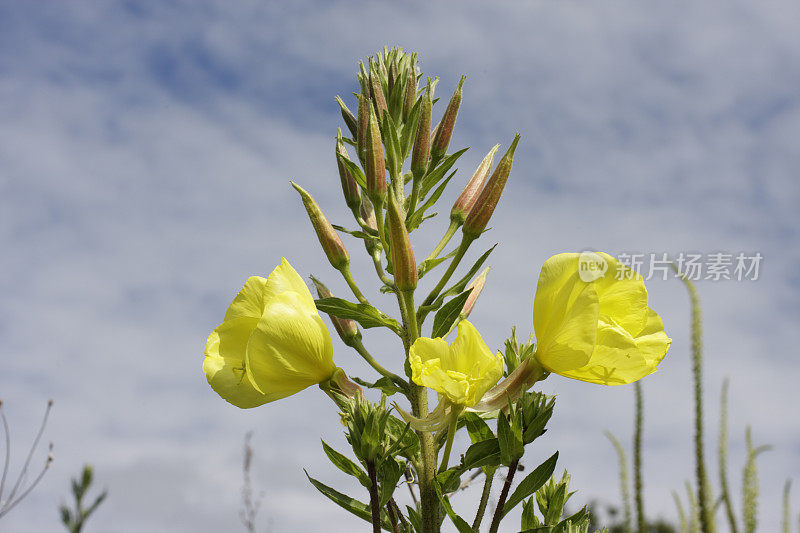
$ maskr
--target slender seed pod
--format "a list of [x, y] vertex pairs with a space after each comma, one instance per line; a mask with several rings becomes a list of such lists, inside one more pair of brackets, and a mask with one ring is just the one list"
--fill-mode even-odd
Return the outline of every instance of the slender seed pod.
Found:
[[362, 164], [365, 162], [368, 140], [369, 113], [371, 105], [368, 97], [363, 94], [358, 95], [358, 119], [356, 136], [358, 157]]
[[289, 182], [301, 196], [304, 205], [322, 247], [330, 263], [335, 269], [340, 270], [349, 264], [349, 255], [340, 238], [316, 202], [310, 194], [294, 182]]
[[413, 145], [411, 167], [412, 173], [415, 178], [419, 179], [426, 173], [429, 160], [431, 145], [431, 137], [430, 132], [432, 105], [432, 89], [429, 81], [425, 92], [422, 98], [421, 105], [415, 140]]
[[508, 150], [498, 164], [492, 176], [488, 179], [474, 205], [467, 216], [462, 229], [465, 236], [476, 238], [484, 231], [497, 205], [511, 170], [514, 152], [521, 136], [517, 134]]
[[400, 291], [410, 291], [416, 288], [418, 279], [416, 262], [408, 233], [405, 224], [405, 219], [393, 195], [389, 195], [388, 214], [390, 247], [395, 283]]
[[352, 210], [358, 209], [361, 204], [361, 197], [359, 185], [352, 176], [349, 170], [341, 160], [343, 158], [349, 160], [349, 156], [341, 134], [341, 130], [339, 130], [336, 143], [336, 155], [337, 163], [342, 189], [347, 206]]
[[343, 101], [341, 97], [336, 96], [336, 100], [340, 107], [342, 117], [344, 121], [354, 140], [358, 139], [357, 138], [358, 126], [358, 122], [356, 118]]
[[495, 154], [500, 145], [499, 144], [494, 146], [482, 161], [456, 201], [452, 207], [450, 217], [452, 221], [458, 224], [463, 224], [467, 216], [475, 203], [492, 166]]
[[[350, 319], [345, 319], [337, 317], [333, 315], [329, 315], [334, 328], [344, 343], [349, 346], [356, 339], [360, 339], [361, 335], [356, 322]], [[309, 276], [315, 286], [319, 298], [329, 298], [333, 296], [329, 289], [319, 280], [313, 276]]]
[[388, 111], [388, 107], [386, 102], [386, 98], [384, 92], [378, 72], [374, 65], [371, 61], [370, 68], [369, 81], [375, 109], [378, 116], [382, 116], [383, 113]]
[[416, 61], [412, 60], [409, 64], [408, 69], [408, 73], [405, 91], [403, 109], [403, 121], [407, 120], [414, 105], [415, 105], [417, 97], [417, 84], [416, 65]]
[[366, 186], [367, 194], [374, 203], [384, 203], [387, 192], [386, 171], [381, 134], [376, 114], [372, 106], [369, 106], [369, 122], [367, 131], [366, 162]]
[[465, 76], [462, 76], [450, 101], [449, 102], [433, 138], [431, 149], [431, 156], [434, 161], [438, 160], [446, 154], [452, 134], [462, 97], [462, 87], [465, 80]]

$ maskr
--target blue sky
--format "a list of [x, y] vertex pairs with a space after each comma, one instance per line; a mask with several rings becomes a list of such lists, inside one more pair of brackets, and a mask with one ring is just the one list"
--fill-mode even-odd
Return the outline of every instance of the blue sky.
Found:
[[[330, 401], [314, 389], [257, 410], [239, 411], [216, 397], [200, 371], [204, 341], [247, 276], [268, 273], [285, 255], [303, 275], [315, 273], [341, 294], [346, 288], [328, 267], [288, 179], [308, 187], [334, 222], [347, 222], [336, 175], [332, 138], [341, 123], [333, 96], [352, 102], [357, 61], [387, 44], [419, 51], [423, 73], [440, 76], [439, 95], [449, 95], [461, 74], [468, 76], [452, 147], [472, 146], [458, 165], [466, 176], [494, 143], [508, 144], [517, 130], [523, 135], [509, 184], [484, 247], [501, 242], [492, 257], [493, 272], [473, 317], [490, 346], [499, 347], [513, 325], [530, 332], [533, 292], [542, 262], [553, 253], [591, 248], [611, 252], [760, 252], [765, 258], [758, 282], [700, 282], [704, 307], [710, 456], [717, 427], [717, 398], [723, 377], [731, 377], [731, 481], [739, 492], [744, 426], [751, 423], [757, 441], [775, 446], [760, 459], [763, 530], [777, 530], [781, 486], [787, 477], [800, 478], [800, 430], [789, 406], [798, 404], [797, 322], [800, 317], [800, 188], [796, 174], [800, 164], [800, 8], [794, 2], [551, 2], [380, 3], [376, 2], [0, 2], [0, 301], [0, 338], [3, 346], [0, 391], [13, 430], [12, 454], [18, 467], [48, 397], [57, 400], [45, 438], [55, 442], [56, 463], [34, 495], [3, 520], [5, 529], [22, 533], [58, 530], [57, 505], [83, 462], [92, 462], [111, 495], [93, 522], [99, 532], [236, 530], [242, 437], [253, 428], [257, 484], [267, 494], [261, 515], [277, 531], [309, 531], [331, 523], [342, 529], [356, 523], [308, 486], [302, 467], [329, 484], [356, 489], [324, 460], [318, 438], [345, 447]], [[649, 282], [651, 303], [675, 341], [659, 372], [645, 380], [647, 505], [653, 515], [675, 516], [670, 494], [692, 476], [688, 304], [684, 289], [676, 280]], [[547, 457], [556, 448], [573, 475], [577, 501], [618, 501], [614, 452], [601, 433], [605, 428], [630, 441], [633, 390], [581, 384], [554, 376], [542, 388], [559, 396], [556, 418], [534, 457]], [[418, 250], [430, 249], [445, 227], [435, 219], [412, 239]], [[347, 370], [370, 378], [369, 369], [337, 343], [334, 359]], [[375, 351], [397, 354], [390, 337], [370, 332], [365, 338]], [[357, 279], [371, 280], [370, 265], [349, 240]], [[370, 296], [390, 310], [392, 302], [372, 291]]]

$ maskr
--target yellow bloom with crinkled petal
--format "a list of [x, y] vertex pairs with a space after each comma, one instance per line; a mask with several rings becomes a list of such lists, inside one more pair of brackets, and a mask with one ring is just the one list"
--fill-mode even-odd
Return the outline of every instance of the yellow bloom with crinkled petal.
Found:
[[499, 353], [493, 354], [483, 340], [475, 327], [465, 319], [458, 324], [458, 332], [456, 340], [450, 345], [442, 338], [418, 338], [409, 349], [409, 360], [412, 371], [412, 378], [415, 383], [432, 389], [443, 395], [452, 403], [469, 408], [479, 401], [485, 392], [498, 382], [503, 373], [503, 356]]
[[614, 385], [631, 383], [654, 372], [670, 346], [671, 340], [665, 333], [661, 319], [648, 305], [648, 296], [642, 277], [608, 254], [607, 253], [567, 253], [556, 255], [546, 261], [541, 271], [534, 303], [534, 328], [537, 339], [536, 357], [547, 370], [566, 377], [599, 384]]
[[255, 276], [249, 278], [228, 308], [223, 323], [212, 332], [207, 341], [203, 369], [212, 388], [224, 399], [240, 408], [251, 408], [282, 398], [329, 379], [336, 368], [332, 359], [332, 343], [328, 330], [319, 315], [309, 290], [297, 272], [284, 260], [267, 278]]

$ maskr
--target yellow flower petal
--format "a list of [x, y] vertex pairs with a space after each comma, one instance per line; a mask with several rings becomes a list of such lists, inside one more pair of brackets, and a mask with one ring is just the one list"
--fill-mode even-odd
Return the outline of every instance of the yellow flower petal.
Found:
[[270, 299], [286, 292], [291, 292], [295, 293], [300, 297], [295, 301], [299, 308], [311, 313], [317, 314], [317, 310], [312, 296], [307, 286], [300, 275], [296, 272], [286, 259], [283, 257], [281, 264], [273, 270], [266, 280], [263, 297], [265, 308], [269, 303]]
[[547, 370], [571, 378], [600, 384], [611, 385], [630, 383], [656, 371], [671, 342], [664, 332], [661, 320], [648, 306], [648, 295], [642, 278], [608, 254], [596, 253], [607, 263], [606, 270], [598, 269], [591, 272], [597, 276], [580, 276], [580, 254], [560, 254], [548, 259], [542, 269], [534, 304], [534, 327], [537, 338], [536, 358]]
[[449, 347], [445, 340], [440, 338], [419, 338], [413, 344], [409, 352], [409, 360], [412, 371], [412, 381], [437, 391], [454, 404], [464, 406], [471, 406], [478, 402], [483, 394], [499, 380], [503, 371], [503, 359], [501, 354], [493, 354], [472, 324], [465, 320], [459, 322], [457, 339]]
[[312, 312], [306, 308], [303, 295], [289, 291], [272, 296], [268, 301], [264, 314], [250, 337], [246, 352], [247, 374], [258, 390], [262, 391], [271, 401], [293, 394], [307, 387], [329, 379], [335, 369], [332, 358], [332, 344], [328, 330], [312, 305]]
[[223, 398], [234, 405], [241, 408], [252, 408], [263, 404], [268, 401], [264, 395], [256, 390], [245, 371], [245, 351], [251, 333], [257, 325], [257, 319], [241, 317], [229, 320], [217, 327], [208, 338], [205, 351], [205, 358], [203, 364], [203, 369], [212, 388]]
[[267, 280], [259, 276], [251, 276], [229, 306], [224, 318], [225, 321], [243, 317], [252, 318], [257, 320], [261, 317], [264, 307], [263, 297], [264, 289]]

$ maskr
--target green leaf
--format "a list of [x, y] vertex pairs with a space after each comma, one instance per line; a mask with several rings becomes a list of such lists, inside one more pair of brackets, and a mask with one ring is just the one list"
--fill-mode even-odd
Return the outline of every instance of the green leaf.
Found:
[[420, 197], [424, 198], [428, 193], [437, 183], [443, 179], [446, 174], [455, 163], [459, 157], [469, 149], [465, 148], [453, 154], [447, 155], [436, 168], [430, 171], [422, 178], [422, 182], [420, 188]]
[[375, 327], [386, 327], [398, 333], [403, 332], [400, 324], [395, 320], [389, 317], [372, 306], [368, 304], [360, 303], [356, 304], [340, 298], [332, 297], [314, 300], [318, 310], [337, 317], [352, 319], [359, 323], [363, 328], [367, 329]]
[[347, 457], [335, 450], [322, 440], [321, 440], [323, 447], [325, 453], [333, 464], [342, 471], [347, 474], [356, 477], [363, 486], [368, 489], [372, 485], [366, 472]]
[[447, 494], [456, 491], [461, 484], [460, 477], [462, 470], [458, 467], [452, 467], [436, 475], [436, 479], [441, 487], [443, 493]]
[[460, 294], [452, 299], [439, 310], [435, 316], [432, 331], [432, 338], [442, 337], [446, 336], [454, 322], [457, 320], [472, 289], [471, 289]]
[[390, 439], [391, 444], [390, 449], [394, 450], [394, 443], [399, 442], [396, 448], [397, 454], [411, 461], [418, 461], [418, 456], [420, 449], [420, 445], [419, 438], [415, 432], [408, 430], [409, 424], [393, 416], [389, 416], [386, 421], [385, 433]]
[[422, 526], [421, 517], [418, 510], [407, 505], [406, 507], [407, 511], [407, 516], [409, 521], [416, 532], [422, 532]]
[[364, 173], [360, 167], [348, 158], [344, 157], [344, 155], [337, 153], [337, 156], [340, 162], [342, 162], [349, 171], [352, 176], [362, 189], [366, 189], [366, 178]]
[[496, 466], [500, 465], [500, 449], [498, 439], [492, 437], [492, 439], [476, 442], [469, 447], [463, 456], [461, 468], [467, 470], [474, 468], [490, 466]]
[[422, 221], [426, 219], [425, 212], [429, 209], [436, 203], [455, 173], [453, 171], [442, 183], [422, 204], [414, 213], [409, 215], [406, 224], [408, 231], [410, 232], [416, 229], [421, 225]]
[[445, 298], [449, 297], [462, 292], [467, 285], [478, 271], [491, 253], [497, 245], [496, 244], [482, 254], [469, 270], [467, 274], [452, 286], [440, 294], [430, 306], [421, 307], [420, 309], [428, 312], [439, 309], [442, 305]]
[[357, 238], [365, 240], [371, 240], [377, 242], [378, 240], [377, 235], [371, 235], [363, 231], [359, 230], [350, 230], [340, 225], [332, 224], [332, 227], [338, 231], [349, 234]]
[[401, 156], [401, 151], [395, 123], [390, 114], [384, 113], [382, 117], [381, 131], [383, 142], [386, 148], [386, 152], [387, 166], [391, 174], [392, 179], [401, 179], [400, 174], [402, 161]]
[[304, 470], [309, 480], [314, 486], [318, 490], [336, 504], [367, 522], [372, 523], [372, 517], [370, 509], [368, 505], [339, 492], [332, 488], [314, 479]]
[[537, 527], [540, 525], [535, 513], [535, 509], [533, 497], [523, 501], [523, 507], [521, 519], [521, 529], [526, 530]]
[[480, 416], [473, 412], [465, 412], [462, 417], [472, 442], [475, 443], [496, 438], [488, 424]]
[[546, 524], [550, 525], [554, 525], [558, 523], [563, 513], [563, 507], [565, 502], [567, 485], [561, 484], [551, 498], [549, 498], [547, 512], [544, 518]]
[[456, 527], [459, 533], [473, 533], [471, 526], [462, 518], [456, 514], [451, 505], [448, 498], [442, 494], [442, 490], [438, 482], [434, 482], [437, 495], [448, 516]]
[[389, 377], [383, 377], [372, 383], [366, 381], [357, 377], [350, 377], [353, 381], [360, 385], [367, 387], [381, 390], [387, 397], [399, 392], [404, 393], [403, 389], [399, 388]]
[[390, 500], [394, 492], [400, 478], [405, 468], [405, 464], [400, 464], [391, 457], [387, 457], [382, 461], [378, 471], [378, 476], [380, 480], [380, 507], [383, 508]]
[[503, 508], [503, 517], [523, 500], [538, 490], [551, 476], [555, 468], [559, 452], [555, 452], [551, 457], [541, 464], [532, 472], [527, 476], [523, 480], [508, 499]]
[[421, 99], [418, 99], [411, 110], [401, 133], [401, 137], [400, 142], [404, 159], [408, 157], [411, 151], [415, 139], [419, 121]]
[[544, 427], [551, 417], [553, 412], [555, 398], [551, 398], [537, 414], [527, 426], [523, 434], [523, 440], [524, 444], [528, 444], [543, 434], [545, 431]]
[[452, 251], [444, 256], [433, 259], [427, 259], [421, 262], [418, 268], [418, 277], [421, 278], [428, 272], [440, 264], [454, 256], [457, 250], [456, 248]]
[[[497, 428], [498, 439], [500, 450], [501, 463], [508, 466], [522, 457], [524, 450], [522, 439], [522, 431], [521, 424], [516, 423], [515, 421], [509, 422], [506, 416], [502, 414], [498, 417]], [[514, 412], [519, 414], [519, 411]]]

